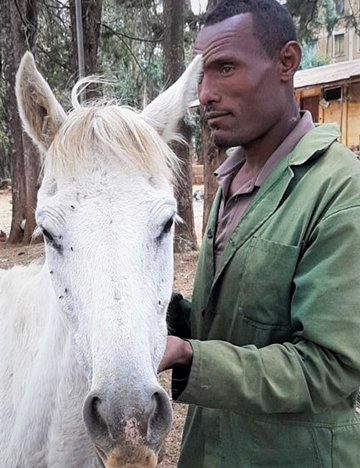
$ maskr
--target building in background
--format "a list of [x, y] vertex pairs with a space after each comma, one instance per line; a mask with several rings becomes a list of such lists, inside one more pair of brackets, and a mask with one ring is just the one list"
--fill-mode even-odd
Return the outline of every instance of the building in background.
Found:
[[331, 63], [357, 59], [360, 59], [360, 0], [327, 0], [333, 2], [333, 12], [339, 20], [334, 21], [334, 17], [327, 20], [324, 13], [324, 24], [319, 35], [319, 39], [316, 45], [317, 52], [321, 54], [326, 55], [330, 58]]
[[337, 123], [341, 132], [341, 142], [350, 148], [355, 151], [359, 151], [360, 137], [360, 59], [336, 63], [319, 67], [298, 71], [295, 76], [295, 95], [301, 109], [309, 110], [312, 114], [314, 121], [320, 123]]
[[302, 69], [295, 74], [295, 90], [296, 98], [301, 109], [305, 109], [310, 111], [315, 122], [322, 123], [337, 123], [341, 132], [341, 142], [356, 152], [360, 151], [360, 0], [324, 0], [322, 6], [321, 22], [322, 26], [318, 37], [318, 41], [307, 49], [319, 57], [326, 57], [327, 65], [312, 68]]

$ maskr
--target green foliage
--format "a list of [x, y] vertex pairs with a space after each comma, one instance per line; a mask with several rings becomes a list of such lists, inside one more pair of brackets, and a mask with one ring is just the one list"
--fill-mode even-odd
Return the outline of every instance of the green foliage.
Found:
[[[115, 92], [122, 102], [138, 107], [142, 107], [157, 96], [165, 84], [163, 74], [163, 45], [164, 23], [162, 16], [162, 0], [139, 0], [135, 1], [119, 0], [104, 0], [100, 54], [101, 72], [105, 77], [109, 77], [117, 84]], [[186, 14], [185, 27], [185, 54], [187, 63], [191, 59], [193, 42], [201, 24], [202, 16], [196, 15], [189, 9]]]
[[138, 107], [142, 107], [142, 101], [150, 100], [158, 93], [162, 86], [162, 62], [161, 45], [163, 33], [159, 1], [124, 1], [108, 0], [104, 2], [102, 24], [102, 31], [100, 45], [100, 72], [107, 78], [111, 78], [117, 85], [115, 90], [116, 94], [124, 103]]
[[321, 8], [322, 0], [287, 0], [285, 5], [296, 22], [299, 40], [303, 43], [309, 43], [314, 42], [321, 26], [321, 18], [318, 16]]
[[70, 105], [70, 101], [69, 97], [70, 91], [75, 82], [77, 77], [74, 71], [73, 50], [71, 31], [70, 9], [68, 3], [55, 0], [38, 0], [39, 10], [37, 38], [34, 53], [37, 65], [46, 78], [58, 99], [67, 109]]
[[323, 21], [327, 31], [328, 35], [331, 35], [336, 25], [339, 20], [339, 16], [336, 11], [334, 0], [323, 0]]
[[329, 64], [331, 62], [331, 58], [327, 55], [318, 53], [315, 48], [311, 46], [304, 46], [303, 48], [303, 52], [301, 64], [301, 69], [306, 69], [320, 66]]

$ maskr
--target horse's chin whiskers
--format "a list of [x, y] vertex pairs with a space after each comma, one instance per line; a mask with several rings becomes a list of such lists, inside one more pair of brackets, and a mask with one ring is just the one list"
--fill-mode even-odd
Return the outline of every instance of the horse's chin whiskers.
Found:
[[100, 448], [95, 445], [95, 449], [99, 460], [104, 468], [106, 468], [106, 463], [107, 459], [106, 455]]

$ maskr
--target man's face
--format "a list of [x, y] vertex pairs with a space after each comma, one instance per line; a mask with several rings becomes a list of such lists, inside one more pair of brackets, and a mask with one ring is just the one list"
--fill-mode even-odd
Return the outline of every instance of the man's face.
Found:
[[201, 104], [205, 106], [205, 117], [211, 129], [217, 145], [228, 147], [248, 144], [260, 139], [280, 120], [285, 97], [281, 91], [281, 84], [278, 71], [278, 60], [268, 58], [260, 42], [254, 35], [253, 22], [251, 14], [241, 14], [204, 28], [198, 35], [195, 46], [195, 52], [203, 54], [204, 64], [203, 75], [199, 83], [199, 99]]

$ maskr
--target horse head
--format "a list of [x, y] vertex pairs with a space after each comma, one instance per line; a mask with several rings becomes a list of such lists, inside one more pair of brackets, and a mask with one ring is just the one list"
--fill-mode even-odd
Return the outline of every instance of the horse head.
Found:
[[36, 213], [37, 231], [44, 236], [47, 267], [51, 286], [51, 305], [63, 318], [73, 355], [88, 382], [83, 405], [79, 410], [98, 455], [106, 467], [141, 466], [156, 466], [159, 449], [171, 426], [172, 416], [169, 398], [157, 380], [157, 370], [166, 345], [166, 310], [171, 296], [173, 275], [172, 227], [176, 212], [176, 205], [171, 186], [172, 175], [178, 168], [177, 160], [167, 144], [174, 136], [177, 124], [193, 97], [202, 60], [197, 58], [176, 83], [151, 103], [142, 113], [114, 104], [87, 104], [82, 106], [73, 95], [73, 111], [65, 112], [35, 65], [31, 53], [25, 53], [19, 68], [16, 87], [19, 110], [25, 129], [44, 155], [43, 179], [39, 192]]

